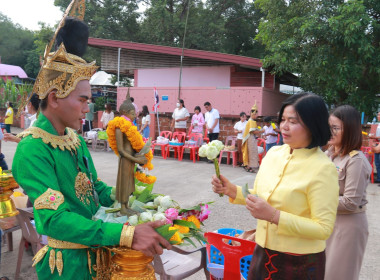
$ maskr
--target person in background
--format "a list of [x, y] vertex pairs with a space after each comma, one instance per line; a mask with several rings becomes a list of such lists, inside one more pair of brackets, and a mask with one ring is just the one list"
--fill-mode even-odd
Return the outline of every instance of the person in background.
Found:
[[[232, 183], [221, 174], [219, 179], [214, 175], [212, 179], [213, 191], [227, 195], [233, 204], [244, 204], [252, 216], [257, 219], [257, 228], [255, 238], [256, 243], [247, 279], [306, 279], [323, 280], [325, 273], [325, 252], [326, 242], [333, 230], [338, 206], [338, 177], [335, 166], [322, 151], [319, 147], [325, 145], [331, 136], [328, 121], [329, 116], [324, 101], [318, 96], [306, 93], [294, 94], [285, 100], [280, 112], [280, 128], [283, 135], [285, 144], [281, 146], [275, 146], [265, 157], [255, 180], [253, 190], [246, 191]], [[340, 280], [345, 278], [335, 278]]]
[[[27, 109], [26, 113], [27, 112], [30, 115], [29, 120], [29, 127], [26, 128], [28, 128], [33, 126], [37, 118], [37, 114], [39, 107], [39, 102], [40, 102], [37, 94], [33, 93], [26, 107]], [[4, 141], [7, 141], [19, 143], [21, 140], [22, 139], [10, 133], [5, 133], [4, 136]]]
[[172, 115], [172, 117], [171, 130], [175, 130], [175, 132], [184, 132], [186, 133], [187, 120], [189, 119], [190, 115], [188, 111], [185, 107], [184, 101], [180, 98], [176, 104], [176, 107]]
[[8, 170], [8, 166], [5, 160], [5, 156], [4, 155], [1, 151], [1, 141], [4, 137], [1, 127], [0, 130], [0, 167], [4, 170]]
[[330, 115], [329, 122], [332, 136], [328, 144], [331, 145], [326, 152], [336, 167], [339, 181], [339, 201], [336, 220], [333, 233], [327, 241], [326, 254], [326, 265], [325, 280], [332, 280], [341, 279], [350, 280], [355, 280], [359, 279], [360, 270], [364, 255], [369, 233], [366, 212], [366, 205], [368, 202], [366, 198], [366, 190], [369, 183], [372, 168], [365, 155], [361, 152], [362, 140], [361, 118], [359, 112], [351, 106], [347, 105], [343, 105], [336, 108]]
[[194, 109], [194, 114], [193, 114], [191, 122], [192, 130], [191, 132], [196, 133], [200, 133], [204, 134], [203, 127], [205, 123], [205, 122], [202, 112], [201, 114], [201, 110], [200, 106], [196, 106]]
[[95, 114], [94, 107], [94, 97], [93, 99], [92, 97], [88, 99], [89, 111], [89, 112], [85, 114], [86, 124], [86, 130], [84, 131], [91, 131], [93, 128], [94, 112]]
[[265, 126], [263, 127], [264, 131], [263, 137], [264, 137], [266, 144], [266, 152], [268, 152], [269, 151], [271, 147], [275, 146], [277, 141], [277, 134], [272, 126], [271, 121], [271, 117], [266, 117], [265, 116], [264, 121]]
[[217, 140], [219, 135], [220, 130], [219, 129], [219, 122], [220, 116], [218, 110], [212, 107], [210, 103], [211, 102], [206, 102], [205, 101], [204, 106], [207, 112], [205, 114], [206, 129], [207, 129], [209, 141]]
[[5, 128], [8, 134], [9, 133], [11, 132], [11, 126], [13, 123], [14, 112], [12, 107], [13, 107], [12, 103], [8, 101], [6, 104], [7, 109], [6, 112], [4, 120], [5, 126]]
[[[130, 100], [135, 108], [136, 117], [137, 116], [141, 115], [139, 113], [139, 111], [138, 107], [134, 102], [134, 98], [132, 97], [130, 97]], [[133, 122], [134, 125], [138, 127], [137, 118], [135, 118], [135, 120]]]
[[242, 166], [240, 167], [245, 167], [243, 162], [242, 143], [243, 137], [243, 133], [245, 129], [247, 122], [247, 116], [245, 112], [241, 112], [240, 115], [240, 121], [237, 122], [234, 126], [234, 131], [236, 135], [237, 133], [237, 149], [238, 165]]
[[[373, 145], [372, 150], [374, 153], [374, 159], [377, 173], [375, 183], [380, 183], [380, 145], [378, 141], [379, 141], [380, 137], [380, 126], [378, 123], [375, 135], [368, 138], [373, 139], [378, 143]], [[377, 117], [378, 121], [380, 121], [380, 112], [378, 112]], [[379, 184], [378, 186], [380, 186]]]
[[105, 103], [105, 110], [102, 115], [101, 119], [102, 125], [104, 130], [106, 130], [109, 122], [110, 121], [114, 119], [114, 114], [112, 110], [111, 104], [107, 103], [106, 105]]
[[257, 146], [256, 136], [257, 136], [263, 132], [263, 130], [259, 129], [255, 120], [257, 116], [258, 111], [256, 103], [251, 109], [251, 113], [250, 118], [247, 123], [243, 135], [242, 146], [243, 160], [243, 164], [247, 172], [254, 173], [258, 171], [259, 165], [258, 147]]
[[143, 135], [144, 138], [149, 138], [150, 134], [150, 127], [149, 127], [151, 122], [150, 117], [149, 111], [147, 105], [145, 105], [142, 107], [142, 111], [141, 114], [143, 118], [142, 119], [142, 124], [141, 128], [139, 132]]

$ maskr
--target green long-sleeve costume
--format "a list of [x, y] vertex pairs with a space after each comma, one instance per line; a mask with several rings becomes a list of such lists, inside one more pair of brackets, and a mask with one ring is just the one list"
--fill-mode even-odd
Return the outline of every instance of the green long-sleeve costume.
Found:
[[[113, 202], [110, 196], [112, 188], [99, 180], [90, 154], [83, 139], [70, 129], [66, 129], [66, 135], [60, 136], [46, 117], [41, 113], [33, 128], [24, 132], [24, 137], [18, 145], [13, 162], [13, 174], [15, 179], [25, 191], [34, 205], [34, 214], [37, 232], [60, 241], [65, 241], [88, 246], [92, 248], [100, 246], [115, 245], [119, 244], [123, 224], [114, 224], [91, 220], [93, 216], [101, 205], [110, 206]], [[49, 247], [46, 255], [37, 263], [36, 268], [39, 279], [92, 279], [96, 272], [89, 272], [88, 252], [90, 252], [91, 266], [95, 264], [95, 257], [91, 249], [54, 249], [56, 254], [62, 251], [63, 269], [60, 277], [56, 268], [51, 275], [51, 265], [49, 266], [49, 253], [53, 249]], [[93, 189], [94, 188], [99, 198], [99, 205], [97, 205]]]

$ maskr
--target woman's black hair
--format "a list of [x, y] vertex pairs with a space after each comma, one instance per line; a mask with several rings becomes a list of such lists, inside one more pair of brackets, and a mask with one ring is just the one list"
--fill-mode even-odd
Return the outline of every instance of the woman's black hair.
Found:
[[362, 133], [361, 120], [360, 113], [353, 107], [349, 105], [343, 105], [336, 108], [331, 114], [343, 122], [342, 132], [341, 149], [339, 152], [341, 156], [345, 156], [354, 150], [360, 150], [362, 143]]
[[7, 101], [9, 102], [8, 103], [9, 107], [13, 108], [13, 106], [12, 102]]
[[200, 112], [201, 112], [201, 110], [200, 106], [195, 106], [194, 111], [197, 110]]
[[311, 142], [307, 148], [312, 148], [326, 145], [331, 137], [331, 133], [328, 122], [329, 114], [325, 103], [322, 98], [316, 95], [311, 93], [307, 93], [303, 92], [291, 96], [284, 101], [280, 111], [278, 120], [281, 125], [282, 118], [285, 107], [290, 105], [294, 107], [295, 111], [311, 134], [312, 139]]
[[240, 117], [245, 116], [246, 116], [248, 115], [244, 112], [241, 112], [240, 115]]
[[29, 101], [35, 110], [36, 111], [38, 111], [40, 102], [38, 95], [35, 93], [33, 93], [30, 99], [30, 101]]
[[149, 115], [149, 111], [147, 105], [143, 105], [141, 114], [142, 116], [146, 116]]
[[179, 99], [179, 104], [180, 102], [185, 109], [185, 105], [183, 100], [181, 99]]

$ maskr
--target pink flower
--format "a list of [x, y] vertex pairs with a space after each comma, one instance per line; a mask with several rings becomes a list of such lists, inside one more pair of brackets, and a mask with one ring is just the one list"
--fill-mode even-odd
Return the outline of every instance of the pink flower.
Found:
[[166, 219], [166, 224], [171, 224], [172, 226], [173, 222], [173, 221], [167, 218]]
[[172, 221], [178, 218], [178, 210], [174, 208], [170, 208], [166, 210], [165, 213], [166, 218]]
[[209, 214], [210, 214], [210, 211], [208, 209], [208, 205], [206, 204], [202, 205], [201, 206], [201, 212], [198, 214], [198, 218], [200, 222], [202, 222], [207, 219]]

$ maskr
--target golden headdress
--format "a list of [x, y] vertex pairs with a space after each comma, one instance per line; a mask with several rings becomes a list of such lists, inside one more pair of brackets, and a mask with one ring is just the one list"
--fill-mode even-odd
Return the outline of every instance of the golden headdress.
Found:
[[73, 54], [68, 53], [63, 43], [59, 47], [55, 52], [50, 52], [53, 46], [58, 33], [64, 25], [67, 17], [70, 16], [83, 20], [85, 9], [85, 0], [72, 0], [65, 12], [51, 41], [47, 46], [45, 51], [43, 64], [37, 77], [33, 90], [34, 93], [38, 94], [40, 99], [44, 99], [51, 90], [56, 90], [56, 98], [65, 98], [74, 90], [78, 82], [82, 80], [89, 80], [98, 67], [94, 65], [96, 62], [88, 63], [80, 57]]
[[254, 111], [258, 112], [257, 103], [255, 99], [255, 104], [252, 106], [251, 110], [256, 110]]

